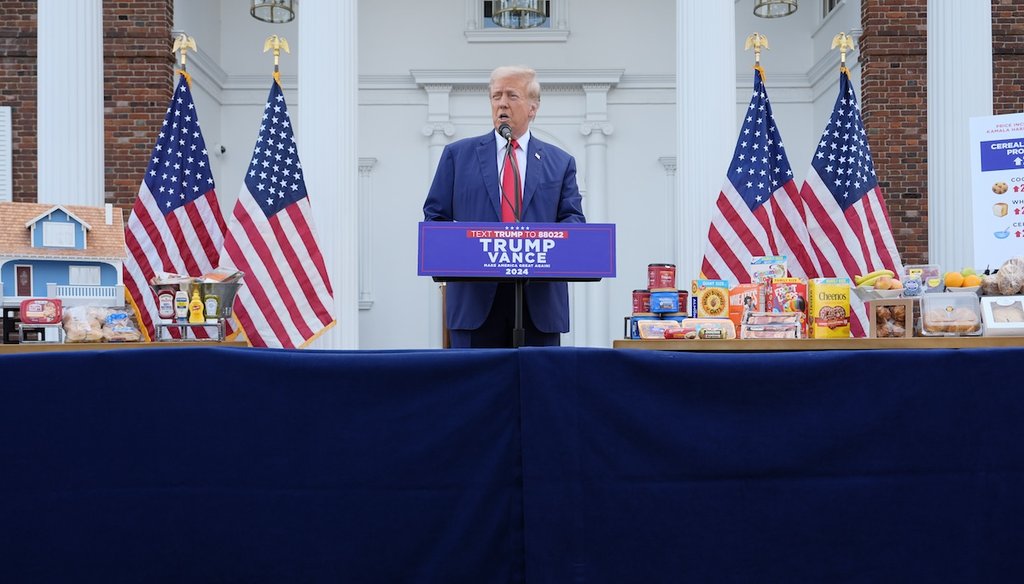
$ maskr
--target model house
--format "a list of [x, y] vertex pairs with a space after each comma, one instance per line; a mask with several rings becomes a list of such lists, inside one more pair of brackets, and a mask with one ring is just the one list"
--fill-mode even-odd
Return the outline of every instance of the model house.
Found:
[[122, 212], [108, 204], [104, 207], [96, 207], [31, 203], [1, 202], [0, 207], [0, 296], [3, 306], [18, 306], [22, 300], [35, 297], [60, 298], [65, 305], [85, 304], [103, 306], [122, 306], [124, 302], [122, 266], [125, 255], [124, 221]]

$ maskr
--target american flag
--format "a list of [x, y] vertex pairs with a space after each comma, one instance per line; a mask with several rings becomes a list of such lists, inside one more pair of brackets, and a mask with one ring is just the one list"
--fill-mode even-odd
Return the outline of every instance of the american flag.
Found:
[[[887, 268], [902, 275], [902, 264], [893, 237], [884, 199], [878, 184], [857, 100], [847, 71], [843, 70], [840, 76], [840, 90], [828, 124], [822, 134], [801, 191], [813, 253], [820, 268], [819, 277], [849, 277]], [[851, 334], [863, 337], [869, 325], [861, 301], [851, 296]]]
[[[136, 313], [140, 327], [148, 340], [156, 339], [154, 322], [159, 322], [155, 295], [149, 285], [150, 279], [159, 271], [194, 276], [199, 276], [212, 270], [219, 262], [219, 253], [224, 239], [225, 223], [217, 199], [205, 144], [187, 79], [182, 75], [174, 92], [126, 228], [127, 257], [123, 269], [126, 294]], [[205, 331], [197, 327], [194, 332], [198, 336], [205, 336]]]
[[297, 151], [291, 122], [281, 88], [275, 80], [271, 87], [252, 157], [229, 223], [223, 253], [222, 266], [241, 270], [245, 275], [234, 305], [234, 314], [251, 346], [295, 348], [305, 346], [335, 323], [331, 310], [333, 306], [333, 292], [316, 237], [310, 204]]
[[733, 284], [750, 282], [749, 264], [752, 257], [770, 255], [787, 255], [789, 271], [795, 276], [804, 277], [813, 273], [803, 211], [793, 175], [763, 82], [763, 72], [755, 66], [753, 93], [745, 116], [725, 182], [716, 201], [701, 269], [703, 277], [728, 280]]

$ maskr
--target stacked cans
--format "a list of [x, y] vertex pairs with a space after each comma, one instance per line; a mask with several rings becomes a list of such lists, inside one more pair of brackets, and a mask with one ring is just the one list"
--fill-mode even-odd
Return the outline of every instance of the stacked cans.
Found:
[[683, 311], [687, 305], [687, 291], [678, 289], [676, 285], [676, 270], [674, 264], [660, 263], [648, 264], [648, 277], [647, 288], [634, 290], [632, 294], [632, 316], [625, 319], [628, 324], [624, 336], [628, 338], [637, 339], [641, 338], [639, 330], [638, 322], [642, 320], [655, 320], [670, 319], [680, 321], [688, 315]]

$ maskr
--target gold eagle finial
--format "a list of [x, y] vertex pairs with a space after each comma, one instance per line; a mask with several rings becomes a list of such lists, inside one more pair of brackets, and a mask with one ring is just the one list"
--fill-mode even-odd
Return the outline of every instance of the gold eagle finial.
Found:
[[848, 51], [852, 51], [855, 47], [854, 38], [843, 31], [834, 37], [831, 44], [831, 49], [839, 48], [841, 56], [841, 70], [846, 70], [846, 55]]
[[182, 71], [186, 70], [187, 50], [191, 49], [192, 51], [197, 52], [197, 46], [193, 37], [189, 37], [185, 33], [181, 33], [175, 38], [171, 52], [176, 53], [180, 51], [179, 57]]
[[770, 49], [766, 35], [755, 32], [746, 38], [744, 50], [754, 49], [755, 59], [755, 67], [759, 66], [761, 49]]

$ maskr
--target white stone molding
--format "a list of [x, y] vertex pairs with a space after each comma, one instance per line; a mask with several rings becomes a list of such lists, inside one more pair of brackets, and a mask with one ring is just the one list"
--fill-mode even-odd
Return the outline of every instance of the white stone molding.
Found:
[[991, 7], [989, 2], [950, 2], [946, 0], [927, 0], [927, 70], [928, 236], [929, 261], [953, 270], [972, 265], [974, 260], [973, 230], [963, 226], [972, 224], [973, 209], [971, 192], [970, 143], [970, 117], [992, 115], [992, 48]]
[[[334, 294], [333, 310], [337, 324], [311, 345], [323, 349], [359, 349], [359, 284], [360, 280], [359, 245], [359, 174], [360, 162], [357, 152], [358, 122], [358, 34], [357, 1], [343, 0], [338, 2], [306, 2], [299, 12], [299, 46], [318, 48], [298, 52], [298, 73], [300, 98], [298, 143], [315, 216], [318, 221], [318, 235]], [[321, 55], [332, 55], [325, 61]]]
[[359, 225], [359, 310], [370, 310], [374, 305], [373, 290], [373, 249], [370, 228], [373, 215], [372, 206], [374, 195], [372, 176], [372, 172], [378, 160], [372, 157], [359, 157], [359, 212], [360, 216]]
[[673, 258], [672, 262], [678, 266], [679, 258], [677, 255], [679, 251], [679, 233], [674, 224], [677, 213], [676, 209], [679, 205], [676, 194], [677, 157], [673, 156], [665, 156], [658, 159], [664, 170], [666, 175], [666, 188], [665, 207], [669, 212], [663, 216], [662, 228], [673, 235], [671, 241]]
[[38, 201], [47, 203], [102, 206], [105, 200], [104, 169], [104, 152], [103, 5], [102, 0], [83, 0], [72, 2], [61, 0], [38, 0], [38, 74], [37, 78], [38, 172]]
[[[583, 83], [582, 88], [585, 95], [586, 108], [583, 122], [580, 127], [581, 134], [586, 137], [584, 166], [588, 195], [584, 211], [589, 222], [606, 224], [610, 220], [608, 191], [607, 138], [614, 133], [614, 127], [608, 120], [607, 95], [613, 84], [607, 83]], [[609, 284], [604, 282], [586, 284], [585, 289], [586, 300], [583, 312], [587, 327], [576, 337], [586, 345], [596, 347], [609, 346], [609, 340], [618, 337], [617, 322], [612, 321], [609, 312]]]
[[[734, 2], [692, 2], [688, 0], [676, 0], [677, 46], [676, 75], [677, 81], [677, 194], [680, 205], [676, 206], [675, 230], [679, 233], [676, 254], [677, 273], [684, 282], [698, 274], [711, 219], [711, 211], [722, 181], [722, 172], [735, 146], [737, 85], [735, 51], [736, 31]], [[748, 87], [752, 77], [744, 82]]]

